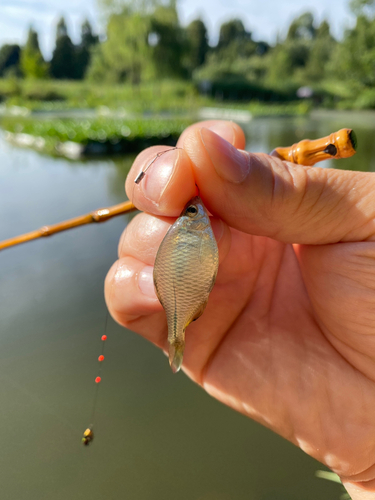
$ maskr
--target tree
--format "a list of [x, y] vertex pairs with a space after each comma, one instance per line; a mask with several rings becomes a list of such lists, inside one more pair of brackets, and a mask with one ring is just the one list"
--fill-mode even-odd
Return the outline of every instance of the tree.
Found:
[[220, 30], [219, 37], [218, 48], [222, 48], [227, 47], [234, 41], [242, 41], [247, 39], [251, 39], [251, 33], [246, 31], [243, 24], [241, 20], [237, 19], [233, 19], [221, 25]]
[[284, 42], [277, 45], [271, 50], [267, 56], [267, 68], [265, 80], [268, 85], [273, 88], [283, 88], [288, 87], [291, 83], [295, 69], [289, 51]]
[[314, 17], [310, 12], [306, 12], [293, 20], [289, 28], [287, 36], [283, 47], [288, 51], [288, 55], [291, 61], [291, 66], [294, 70], [297, 69], [305, 68], [308, 62], [314, 39], [316, 35], [316, 30], [314, 26]]
[[313, 39], [315, 35], [314, 18], [312, 12], [306, 12], [293, 20], [289, 28], [287, 36], [287, 40], [309, 40]]
[[106, 80], [114, 82], [122, 82], [128, 80], [134, 85], [139, 84], [142, 79], [150, 69], [151, 63], [151, 48], [148, 42], [148, 38], [150, 31], [150, 21], [149, 17], [139, 13], [130, 12], [129, 10], [124, 10], [120, 13], [112, 14], [108, 20], [107, 31], [107, 40], [98, 46], [93, 55], [91, 66], [88, 73], [89, 78], [96, 80]]
[[153, 13], [158, 6], [169, 6], [176, 2], [173, 0], [97, 0], [100, 8], [104, 15], [108, 18], [114, 14], [120, 14], [125, 11], [130, 14], [134, 13], [138, 13], [144, 15], [149, 15]]
[[270, 49], [270, 45], [266, 42], [262, 41], [258, 41], [257, 44], [256, 53], [261, 56], [265, 55], [269, 50]]
[[31, 26], [29, 29], [27, 41], [21, 52], [21, 56], [20, 63], [23, 74], [26, 78], [36, 78], [41, 79], [46, 77], [48, 73], [48, 67], [43, 58], [42, 54], [40, 50], [38, 38], [38, 34]]
[[[315, 42], [316, 34], [313, 15], [309, 12], [299, 16], [292, 21], [289, 27], [285, 40], [279, 40], [275, 47], [268, 52], [266, 56], [268, 70], [266, 73], [265, 82], [270, 86], [277, 89], [282, 89], [292, 93], [298, 86], [306, 84], [306, 69], [309, 63], [311, 52]], [[324, 61], [320, 61], [322, 66]]]
[[91, 47], [91, 46], [96, 44], [99, 40], [98, 36], [93, 34], [92, 29], [90, 22], [86, 19], [82, 24], [81, 29], [81, 44], [87, 47]]
[[360, 87], [365, 87], [372, 88], [375, 84], [375, 20], [362, 14], [357, 17], [356, 24], [354, 28], [345, 32], [344, 39], [338, 48], [333, 59], [332, 72], [339, 78], [344, 79], [351, 83], [352, 87], [358, 91]]
[[76, 57], [75, 47], [68, 34], [67, 26], [64, 18], [62, 17], [57, 24], [56, 35], [56, 44], [50, 64], [50, 70], [52, 77], [59, 79], [71, 79], [76, 78], [76, 74], [75, 55]]
[[367, 16], [372, 16], [375, 12], [375, 0], [351, 0], [350, 5], [350, 7], [353, 13], [358, 17], [362, 15]]
[[21, 50], [19, 45], [15, 44], [4, 44], [0, 49], [0, 77], [6, 76], [6, 72], [13, 71], [17, 74], [19, 73], [19, 68], [20, 56]]
[[337, 43], [330, 33], [330, 27], [328, 21], [323, 20], [319, 27], [315, 30], [315, 35], [306, 67], [306, 83], [319, 81], [325, 78], [328, 67], [335, 51], [336, 43]]
[[187, 26], [186, 31], [188, 47], [187, 64], [190, 73], [196, 69], [204, 64], [209, 49], [207, 31], [206, 27], [203, 21], [199, 19], [193, 21]]
[[227, 59], [228, 61], [234, 61], [239, 57], [248, 58], [255, 54], [257, 49], [257, 44], [252, 39], [252, 34], [246, 30], [241, 20], [237, 19], [234, 19], [222, 24], [220, 28], [219, 39], [215, 52], [220, 54], [218, 57], [222, 59]]
[[94, 47], [99, 41], [99, 37], [93, 34], [91, 25], [87, 19], [83, 23], [81, 27], [81, 42], [76, 49], [76, 77], [80, 79], [84, 78], [91, 59], [92, 51]]
[[247, 99], [265, 94], [261, 87], [267, 69], [264, 56], [270, 47], [264, 42], [255, 42], [252, 38], [252, 33], [246, 30], [241, 20], [233, 19], [223, 24], [220, 29], [219, 41], [215, 48], [207, 52], [205, 64], [194, 71], [194, 78], [202, 88], [210, 88], [215, 95], [233, 99]]
[[179, 24], [178, 16], [175, 3], [172, 1], [167, 5], [158, 5], [150, 16], [150, 31], [148, 40], [150, 43], [150, 35], [154, 36], [154, 43], [151, 44], [151, 56], [153, 64], [153, 69], [156, 76], [164, 78], [169, 76], [176, 77], [182, 76], [184, 72], [182, 62], [186, 47], [183, 32]]
[[107, 40], [95, 50], [88, 74], [90, 78], [98, 80], [108, 80], [117, 82], [128, 81], [137, 86], [142, 80], [157, 76], [162, 77], [170, 76], [179, 77], [184, 75], [183, 59], [185, 52], [185, 46], [184, 33], [179, 24], [176, 6], [174, 0], [140, 0], [136, 1], [116, 0], [103, 0], [110, 12], [107, 27]]

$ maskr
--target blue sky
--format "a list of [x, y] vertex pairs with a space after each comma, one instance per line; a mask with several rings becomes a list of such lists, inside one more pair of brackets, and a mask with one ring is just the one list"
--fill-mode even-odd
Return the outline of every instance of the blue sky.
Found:
[[[185, 25], [195, 18], [200, 17], [204, 20], [209, 31], [211, 43], [215, 43], [220, 25], [223, 21], [236, 17], [241, 19], [248, 30], [252, 31], [254, 39], [261, 39], [274, 43], [277, 33], [284, 34], [291, 20], [297, 15], [309, 10], [313, 12], [317, 21], [327, 18], [330, 22], [334, 35], [339, 37], [342, 33], [344, 28], [353, 25], [353, 19], [348, 7], [349, 0], [314, 0], [313, 4], [310, 0], [229, 0], [179, 0], [178, 8], [181, 21]], [[45, 56], [49, 58], [53, 49], [56, 22], [62, 14], [66, 17], [70, 33], [74, 41], [78, 41], [81, 22], [86, 16], [97, 30], [101, 31], [101, 16], [95, 0], [0, 0], [0, 45], [11, 42], [23, 44], [25, 40], [28, 27], [31, 23], [39, 33], [41, 47]]]

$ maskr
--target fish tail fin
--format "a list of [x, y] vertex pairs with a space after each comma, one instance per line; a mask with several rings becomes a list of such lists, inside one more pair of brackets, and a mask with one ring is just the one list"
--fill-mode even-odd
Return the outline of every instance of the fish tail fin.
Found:
[[171, 342], [169, 346], [169, 361], [171, 368], [174, 374], [180, 370], [183, 360], [183, 356], [185, 345], [184, 341], [180, 342]]

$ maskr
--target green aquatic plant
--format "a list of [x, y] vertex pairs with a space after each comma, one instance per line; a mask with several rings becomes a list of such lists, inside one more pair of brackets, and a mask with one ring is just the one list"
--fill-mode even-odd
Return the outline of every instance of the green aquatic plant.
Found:
[[[9, 133], [9, 139], [19, 143], [21, 138], [25, 146], [35, 147], [51, 154], [56, 153], [60, 144], [68, 142], [87, 147], [91, 144], [97, 143], [105, 145], [100, 150], [100, 154], [112, 153], [137, 152], [147, 147], [158, 143], [172, 145], [176, 142], [183, 130], [192, 123], [189, 119], [129, 119], [105, 117], [100, 117], [88, 119], [43, 119], [30, 116], [28, 117], [4, 117], [0, 122], [0, 126]], [[38, 143], [23, 138], [21, 134], [40, 139]]]

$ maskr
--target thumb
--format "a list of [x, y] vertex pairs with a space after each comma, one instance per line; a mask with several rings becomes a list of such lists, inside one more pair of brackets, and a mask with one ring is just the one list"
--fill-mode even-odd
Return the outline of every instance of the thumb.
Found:
[[200, 190], [201, 197], [210, 212], [224, 220], [228, 225], [247, 233], [266, 236], [288, 243], [315, 244], [324, 244], [342, 241], [362, 241], [368, 239], [375, 239], [375, 204], [373, 200], [375, 177], [374, 173], [354, 172], [295, 165], [265, 154], [255, 154], [239, 150], [224, 139], [207, 128], [193, 129], [184, 138], [183, 147], [189, 156], [192, 163], [193, 173]]

